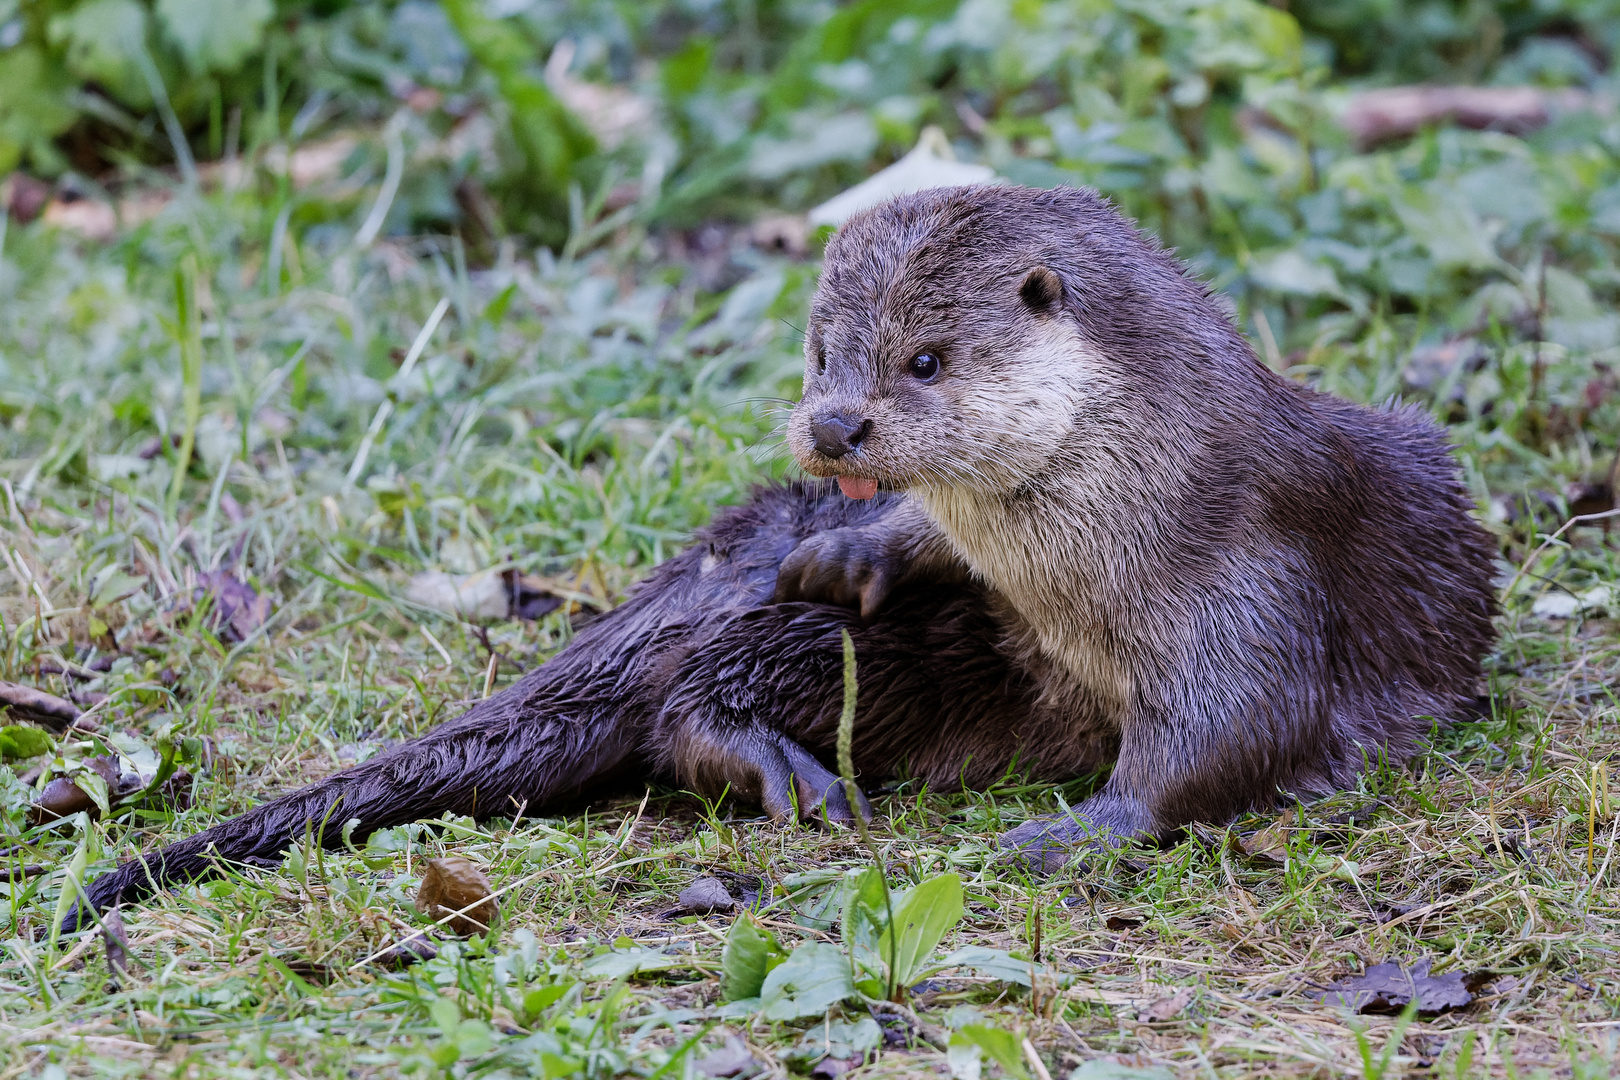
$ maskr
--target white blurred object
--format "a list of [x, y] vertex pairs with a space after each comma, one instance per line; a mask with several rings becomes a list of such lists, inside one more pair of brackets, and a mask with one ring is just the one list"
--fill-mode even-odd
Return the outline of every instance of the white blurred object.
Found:
[[509, 591], [499, 569], [491, 569], [468, 575], [453, 575], [438, 571], [429, 571], [415, 575], [408, 586], [406, 596], [412, 602], [454, 616], [470, 619], [506, 619], [509, 611]]
[[812, 227], [828, 224], [838, 227], [855, 214], [896, 196], [938, 188], [985, 184], [996, 180], [995, 171], [987, 166], [963, 163], [956, 160], [948, 139], [938, 126], [930, 126], [924, 129], [915, 148], [898, 161], [810, 211], [807, 219]]
[[565, 37], [555, 46], [545, 67], [545, 81], [554, 94], [577, 116], [604, 147], [611, 149], [633, 136], [644, 136], [650, 131], [654, 108], [650, 100], [622, 87], [587, 82], [570, 75], [570, 68], [576, 54], [576, 43]]

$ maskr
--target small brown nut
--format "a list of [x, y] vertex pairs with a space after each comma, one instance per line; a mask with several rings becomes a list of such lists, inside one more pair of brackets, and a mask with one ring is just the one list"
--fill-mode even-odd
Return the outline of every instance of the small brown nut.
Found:
[[[28, 811], [29, 825], [37, 825], [85, 811], [94, 819], [99, 818], [100, 811], [90, 794], [68, 777], [59, 777], [50, 781]], [[103, 754], [84, 763], [106, 782], [110, 793], [115, 793], [121, 774], [120, 764], [117, 758]]]
[[466, 936], [483, 933], [492, 925], [498, 910], [488, 878], [480, 868], [469, 860], [461, 857], [449, 857], [428, 861], [415, 903], [417, 910], [436, 920], [465, 909], [446, 924], [447, 929], [456, 934]]

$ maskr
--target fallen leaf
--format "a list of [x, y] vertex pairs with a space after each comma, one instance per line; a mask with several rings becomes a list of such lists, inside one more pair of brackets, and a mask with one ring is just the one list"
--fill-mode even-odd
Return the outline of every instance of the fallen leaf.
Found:
[[1361, 975], [1340, 980], [1308, 995], [1322, 1003], [1348, 1008], [1357, 1013], [1396, 1014], [1415, 998], [1420, 1015], [1435, 1015], [1465, 1006], [1473, 1000], [1474, 993], [1493, 977], [1489, 972], [1466, 973], [1455, 971], [1437, 976], [1429, 975], [1430, 960], [1424, 957], [1407, 970], [1394, 961], [1368, 967]]
[[294, 188], [303, 188], [337, 179], [342, 174], [342, 167], [359, 144], [355, 135], [344, 133], [323, 140], [302, 145], [289, 155], [285, 146], [274, 146], [265, 153], [264, 161], [267, 168], [273, 172], [285, 171]]
[[718, 1078], [748, 1077], [758, 1070], [758, 1063], [742, 1039], [735, 1035], [727, 1035], [725, 1045], [696, 1060], [695, 1067], [701, 1075]]
[[17, 718], [41, 724], [59, 732], [63, 730], [79, 717], [81, 711], [67, 700], [34, 688], [15, 683], [0, 681], [0, 709], [6, 709]]
[[14, 172], [0, 183], [0, 212], [7, 213], [20, 224], [27, 224], [37, 218], [51, 198], [52, 189], [49, 184], [21, 172]]
[[407, 587], [406, 598], [412, 602], [452, 616], [468, 619], [505, 619], [509, 617], [509, 591], [502, 573], [496, 570], [487, 570], [468, 575], [454, 575], [438, 571], [427, 571], [414, 576]]
[[608, 149], [616, 147], [632, 136], [645, 137], [650, 131], [654, 108], [653, 101], [623, 87], [593, 83], [578, 79], [569, 73], [576, 51], [575, 42], [563, 37], [554, 48], [544, 70], [546, 83], [568, 109], [578, 116], [598, 142]]
[[103, 938], [108, 968], [115, 981], [127, 979], [131, 972], [131, 963], [129, 953], [130, 945], [119, 908], [114, 906], [103, 913], [101, 921]]
[[1363, 149], [1394, 139], [1402, 138], [1432, 124], [1451, 121], [1466, 128], [1500, 130], [1522, 135], [1546, 125], [1555, 114], [1593, 108], [1593, 96], [1578, 90], [1548, 90], [1536, 87], [1486, 87], [1419, 85], [1390, 87], [1365, 91], [1351, 98], [1341, 118], [1341, 123]]
[[995, 171], [986, 166], [958, 162], [944, 132], [935, 125], [924, 129], [915, 148], [893, 164], [809, 211], [808, 220], [811, 226], [830, 225], [838, 227], [854, 214], [897, 196], [936, 188], [985, 184], [995, 180]]
[[735, 906], [735, 902], [724, 884], [714, 877], [704, 876], [697, 878], [678, 895], [678, 906], [690, 914], [703, 914], [717, 911], [722, 912], [731, 910]]
[[50, 781], [28, 810], [29, 824], [36, 825], [86, 811], [92, 819], [100, 818], [101, 810], [97, 797], [87, 787], [98, 778], [103, 783], [107, 798], [112, 801], [140, 790], [140, 777], [124, 773], [118, 758], [104, 754], [85, 761], [86, 772], [77, 777], [60, 776]]
[[428, 861], [415, 903], [417, 910], [436, 920], [467, 908], [446, 924], [455, 935], [468, 936], [486, 932], [493, 923], [498, 910], [488, 878], [480, 868], [469, 860], [461, 857], [448, 857]]
[[1239, 841], [1239, 846], [1242, 853], [1254, 859], [1259, 859], [1277, 863], [1286, 863], [1288, 856], [1287, 831], [1293, 820], [1292, 815], [1284, 815], [1272, 824]]
[[1146, 1023], [1153, 1023], [1169, 1021], [1182, 1013], [1191, 1002], [1194, 996], [1194, 989], [1190, 987], [1183, 987], [1172, 995], [1155, 1000], [1137, 1014], [1137, 1020]]
[[1105, 925], [1108, 930], [1117, 932], [1133, 929], [1142, 925], [1142, 919], [1117, 916], [1111, 916], [1106, 919]]
[[111, 239], [116, 232], [118, 224], [117, 214], [112, 205], [100, 200], [85, 198], [66, 199], [59, 197], [51, 200], [44, 208], [43, 217], [46, 224], [79, 234], [86, 239], [103, 242]]
[[270, 597], [258, 593], [226, 571], [216, 571], [201, 575], [192, 602], [199, 603], [206, 597], [213, 597], [208, 624], [223, 642], [240, 642], [245, 640], [268, 619], [271, 609]]

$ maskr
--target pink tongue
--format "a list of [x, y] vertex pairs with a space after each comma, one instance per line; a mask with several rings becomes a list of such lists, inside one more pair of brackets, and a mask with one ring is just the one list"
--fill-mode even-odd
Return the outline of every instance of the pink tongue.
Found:
[[841, 491], [847, 497], [858, 500], [871, 499], [877, 492], [878, 484], [877, 480], [852, 478], [840, 476], [838, 482]]

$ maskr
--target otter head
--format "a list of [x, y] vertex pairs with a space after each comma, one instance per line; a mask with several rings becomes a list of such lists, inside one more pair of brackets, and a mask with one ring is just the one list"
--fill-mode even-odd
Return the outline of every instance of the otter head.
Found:
[[[899, 198], [849, 220], [830, 245], [807, 325], [804, 392], [789, 421], [786, 439], [799, 464], [812, 475], [837, 477], [845, 493], [862, 499], [875, 493], [879, 483], [896, 488], [969, 488], [988, 493], [1009, 492], [1051, 468], [1069, 445], [1080, 417], [1107, 398], [1115, 379], [1084, 333], [1070, 267], [1080, 240], [1076, 217], [1037, 204], [1055, 194], [1026, 189], [987, 187], [947, 189]], [[1095, 195], [1070, 190], [1066, 200], [1120, 221]]]

